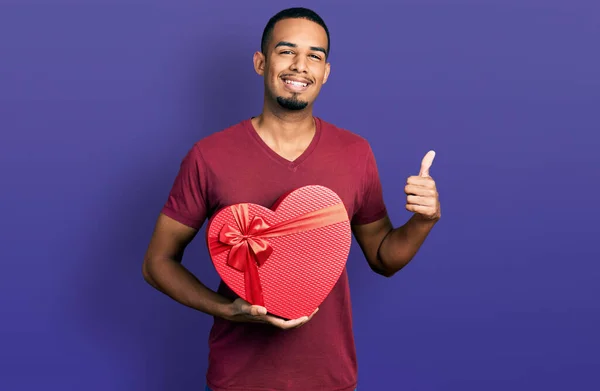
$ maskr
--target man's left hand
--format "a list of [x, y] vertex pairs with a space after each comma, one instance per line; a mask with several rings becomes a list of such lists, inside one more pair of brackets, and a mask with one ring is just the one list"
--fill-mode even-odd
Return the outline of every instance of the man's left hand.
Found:
[[438, 220], [441, 215], [439, 200], [439, 196], [437, 191], [435, 182], [428, 173], [435, 157], [435, 151], [429, 151], [422, 160], [420, 172], [418, 176], [412, 176], [408, 178], [405, 190], [407, 197], [406, 210], [413, 212], [424, 219], [429, 220]]

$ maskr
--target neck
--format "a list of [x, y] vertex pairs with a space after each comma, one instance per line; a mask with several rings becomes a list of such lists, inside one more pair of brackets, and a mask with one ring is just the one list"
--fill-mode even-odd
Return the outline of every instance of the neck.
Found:
[[276, 143], [297, 141], [301, 142], [307, 138], [312, 138], [315, 131], [315, 125], [311, 106], [296, 112], [286, 111], [282, 109], [272, 109], [269, 104], [265, 104], [262, 113], [253, 120], [255, 127], [260, 135], [270, 139]]

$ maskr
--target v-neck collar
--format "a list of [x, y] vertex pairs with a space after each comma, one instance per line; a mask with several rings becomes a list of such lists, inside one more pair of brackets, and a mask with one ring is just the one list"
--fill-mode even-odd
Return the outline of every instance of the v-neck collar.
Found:
[[285, 166], [289, 169], [293, 171], [309, 157], [316, 147], [320, 139], [322, 130], [321, 121], [318, 117], [313, 117], [315, 124], [315, 133], [310, 143], [300, 156], [298, 156], [295, 160], [291, 161], [283, 157], [273, 150], [260, 136], [252, 123], [252, 118], [245, 120], [245, 129], [249, 132], [251, 137], [256, 141], [261, 149], [271, 158], [278, 163]]

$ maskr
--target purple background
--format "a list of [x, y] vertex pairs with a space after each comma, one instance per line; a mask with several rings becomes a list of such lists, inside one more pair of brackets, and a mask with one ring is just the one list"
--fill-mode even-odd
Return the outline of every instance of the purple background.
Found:
[[[403, 186], [407, 176], [418, 173], [421, 158], [431, 148], [438, 152], [431, 172], [440, 190], [444, 217], [412, 263], [391, 280], [372, 274], [355, 244], [349, 261], [361, 390], [599, 390], [598, 376], [600, 339], [598, 220], [600, 101], [600, 6], [595, 1], [364, 1], [350, 7], [349, 1], [94, 1], [15, 1], [0, 4], [0, 149], [1, 207], [0, 389], [117, 391], [200, 390], [204, 383], [210, 318], [173, 302], [142, 281], [141, 263], [155, 221], [186, 151], [197, 139], [260, 112], [262, 101], [262, 79], [254, 73], [251, 62], [266, 20], [281, 8], [297, 5], [312, 7], [329, 23], [332, 36], [332, 74], [319, 99], [315, 114], [369, 138], [378, 159], [387, 204], [396, 226], [405, 221]], [[219, 281], [199, 239], [190, 248], [184, 263], [213, 289]]]

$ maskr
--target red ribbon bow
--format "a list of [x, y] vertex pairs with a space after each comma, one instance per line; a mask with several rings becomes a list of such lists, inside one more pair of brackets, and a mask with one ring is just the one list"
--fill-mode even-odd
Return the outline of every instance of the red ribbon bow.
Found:
[[271, 226], [260, 216], [255, 216], [250, 220], [248, 204], [237, 204], [229, 207], [236, 223], [234, 227], [228, 224], [223, 226], [217, 238], [209, 238], [209, 243], [213, 256], [229, 249], [227, 265], [244, 273], [246, 300], [254, 305], [264, 306], [264, 302], [258, 269], [265, 263], [274, 250], [266, 238], [273, 237], [278, 237], [320, 228], [337, 223], [348, 221], [347, 212], [342, 202], [334, 205], [317, 210]]
[[[259, 281], [258, 271], [257, 267], [262, 266], [270, 256], [273, 250], [268, 241], [259, 235], [270, 227], [261, 216], [256, 216], [250, 221], [248, 221], [248, 208], [244, 205], [235, 205], [230, 208], [236, 221], [236, 226], [227, 225], [223, 227], [219, 234], [219, 241], [231, 247], [227, 262], [228, 265], [245, 274], [245, 281]], [[262, 295], [262, 289], [256, 284], [247, 283], [245, 287], [247, 300], [252, 303], [263, 306], [264, 302]]]

